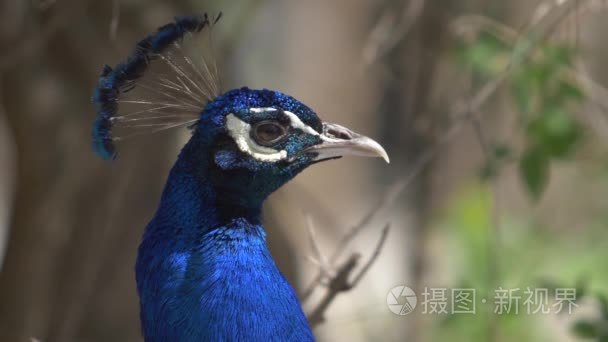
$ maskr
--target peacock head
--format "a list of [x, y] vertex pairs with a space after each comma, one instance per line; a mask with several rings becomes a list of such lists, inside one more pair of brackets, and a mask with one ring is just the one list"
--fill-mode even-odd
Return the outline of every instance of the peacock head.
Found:
[[193, 141], [199, 144], [210, 156], [211, 160], [205, 164], [212, 166], [215, 183], [228, 185], [234, 193], [250, 192], [262, 196], [266, 196], [288, 181], [308, 166], [321, 161], [329, 160], [351, 155], [383, 158], [388, 163], [388, 155], [380, 144], [369, 138], [337, 124], [324, 122], [307, 106], [292, 97], [277, 91], [241, 88], [228, 91], [207, 104], [195, 126]]
[[[204, 65], [199, 69], [184, 53], [182, 44], [186, 36], [191, 36], [216, 23], [219, 18], [203, 17], [178, 17], [174, 22], [161, 27], [158, 31], [139, 42], [134, 52], [124, 63], [104, 68], [93, 97], [98, 115], [93, 128], [94, 149], [105, 159], [116, 157], [114, 142], [140, 133], [121, 135], [116, 129], [151, 129], [155, 132], [175, 127], [188, 126], [193, 128], [193, 135], [181, 154], [180, 159], [187, 169], [201, 175], [201, 181], [211, 182], [231, 204], [238, 202], [248, 205], [255, 205], [308, 166], [318, 162], [350, 155], [381, 157], [388, 162], [389, 158], [384, 149], [375, 141], [339, 125], [321, 121], [314, 111], [299, 101], [278, 91], [241, 88], [222, 93], [218, 84], [217, 69]], [[128, 104], [138, 106], [130, 111], [125, 109]], [[160, 65], [164, 70], [148, 70]]]

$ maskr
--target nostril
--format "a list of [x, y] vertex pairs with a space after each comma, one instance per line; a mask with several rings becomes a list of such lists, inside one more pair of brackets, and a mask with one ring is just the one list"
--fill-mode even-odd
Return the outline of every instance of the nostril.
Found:
[[350, 140], [352, 139], [352, 135], [347, 131], [338, 129], [333, 127], [328, 127], [325, 133], [325, 134], [331, 137], [340, 139], [345, 140]]

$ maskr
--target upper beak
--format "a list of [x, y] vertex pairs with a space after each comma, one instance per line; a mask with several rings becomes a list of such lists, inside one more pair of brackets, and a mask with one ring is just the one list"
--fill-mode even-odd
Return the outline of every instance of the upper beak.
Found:
[[384, 148], [378, 143], [372, 139], [352, 131], [345, 127], [332, 123], [323, 123], [323, 133], [319, 136], [323, 139], [322, 143], [315, 145], [307, 149], [306, 152], [311, 152], [316, 153], [315, 160], [322, 160], [351, 155], [355, 156], [376, 157], [382, 157], [388, 164], [390, 161], [388, 155]]

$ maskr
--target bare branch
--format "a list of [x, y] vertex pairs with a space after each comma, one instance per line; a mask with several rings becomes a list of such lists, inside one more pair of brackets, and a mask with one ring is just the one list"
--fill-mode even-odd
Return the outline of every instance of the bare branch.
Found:
[[371, 31], [368, 39], [363, 51], [364, 62], [368, 65], [372, 64], [380, 59], [397, 46], [407, 35], [414, 24], [420, 16], [425, 6], [425, 0], [412, 0], [403, 8], [403, 12], [401, 17], [397, 23], [395, 23], [396, 18], [391, 8], [384, 11]]
[[309, 235], [309, 237], [313, 251], [313, 256], [310, 257], [309, 260], [319, 267], [321, 276], [324, 277], [333, 277], [335, 274], [332, 269], [329, 261], [325, 255], [322, 251], [318, 243], [313, 221], [312, 216], [306, 215], [307, 228]]
[[352, 254], [350, 258], [339, 268], [336, 276], [330, 281], [328, 291], [317, 306], [308, 317], [309, 323], [313, 329], [324, 321], [324, 314], [329, 306], [338, 294], [351, 289], [351, 285], [348, 281], [349, 276], [356, 266], [361, 255], [357, 254]]
[[[328, 268], [332, 269], [332, 264], [326, 265], [320, 263], [320, 276], [316, 283], [323, 284], [326, 279], [328, 281], [324, 284], [327, 288], [327, 292], [310, 314], [308, 318], [312, 328], [324, 322], [324, 314], [334, 300], [340, 293], [347, 292], [356, 287], [377, 259], [383, 247], [388, 235], [390, 225], [388, 224], [382, 229], [382, 234], [371, 255], [364, 264], [359, 273], [353, 276], [352, 274], [358, 265], [361, 255], [358, 253], [352, 253], [345, 263], [335, 269], [338, 269], [330, 275], [323, 269]], [[314, 240], [314, 235], [310, 235], [313, 242], [313, 248], [319, 256], [323, 255], [321, 251]], [[309, 224], [309, 232], [311, 228]]]
[[365, 274], [366, 274], [378, 257], [386, 241], [390, 228], [390, 224], [388, 224], [382, 229], [382, 234], [372, 254], [365, 265], [361, 269], [358, 275], [355, 276], [351, 283], [351, 287], [356, 287]]
[[490, 144], [482, 127], [481, 120], [478, 116], [473, 116], [471, 121], [479, 144], [485, 157], [489, 162], [492, 157], [491, 154]]

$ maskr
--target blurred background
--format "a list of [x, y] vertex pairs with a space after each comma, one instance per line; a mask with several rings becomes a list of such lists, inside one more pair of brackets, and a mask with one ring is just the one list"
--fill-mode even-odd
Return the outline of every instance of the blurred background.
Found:
[[[214, 54], [221, 67], [224, 89], [243, 86], [281, 90], [311, 106], [323, 119], [344, 125], [378, 140], [389, 151], [391, 165], [368, 159], [346, 159], [315, 165], [270, 197], [264, 212], [272, 252], [280, 267], [302, 295], [306, 312], [312, 312], [328, 290], [318, 279], [319, 266], [309, 260], [340, 252], [329, 269], [339, 269], [356, 252], [362, 256], [351, 278], [372, 258], [373, 264], [353, 289], [338, 294], [314, 332], [320, 341], [608, 341], [608, 200], [608, 73], [603, 62], [608, 58], [608, 2], [597, 0], [462, 0], [337, 0], [333, 1], [219, 0], [3, 0], [0, 9], [0, 341], [141, 341], [133, 267], [139, 239], [158, 202], [168, 171], [189, 134], [182, 128], [122, 143], [117, 161], [102, 161], [91, 151], [90, 133], [95, 114], [89, 99], [102, 66], [123, 61], [138, 40], [178, 15], [223, 12], [224, 16], [214, 30]], [[417, 308], [406, 316], [393, 313], [388, 305], [392, 295], [400, 306], [410, 299], [389, 292], [397, 286], [410, 287], [417, 296]], [[476, 313], [454, 314], [452, 289], [475, 289]], [[546, 289], [548, 296], [534, 299], [532, 310], [545, 303], [550, 312], [526, 313], [527, 289]], [[575, 289], [572, 313], [558, 309], [560, 289]], [[519, 310], [501, 310], [501, 290], [513, 290]], [[446, 312], [433, 312], [431, 303], [445, 303]], [[385, 240], [382, 228], [391, 225]]]

